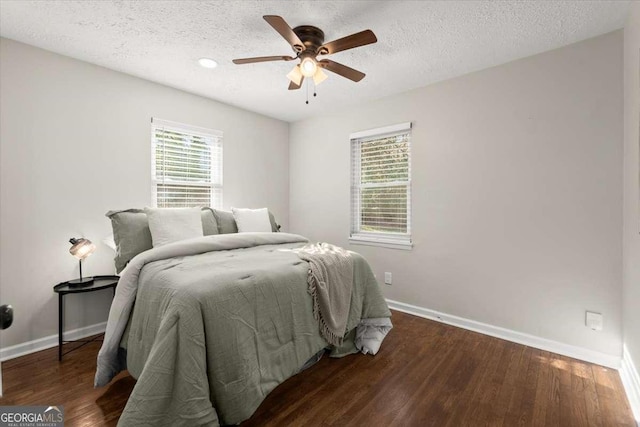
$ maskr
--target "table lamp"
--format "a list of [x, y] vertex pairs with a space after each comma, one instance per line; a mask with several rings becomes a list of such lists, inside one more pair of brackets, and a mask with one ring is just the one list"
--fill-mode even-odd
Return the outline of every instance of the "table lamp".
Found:
[[94, 277], [82, 277], [82, 260], [86, 258], [94, 252], [96, 248], [94, 244], [90, 240], [83, 238], [75, 239], [77, 238], [72, 238], [68, 241], [72, 244], [72, 246], [69, 251], [71, 254], [79, 260], [79, 266], [80, 278], [68, 282], [70, 286], [84, 286], [89, 285], [94, 282]]

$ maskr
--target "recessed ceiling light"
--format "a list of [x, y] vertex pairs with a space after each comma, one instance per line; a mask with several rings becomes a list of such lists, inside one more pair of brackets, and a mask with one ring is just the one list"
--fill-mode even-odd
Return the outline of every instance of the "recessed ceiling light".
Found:
[[202, 67], [212, 69], [217, 67], [218, 63], [215, 61], [211, 59], [207, 58], [202, 58], [198, 60], [198, 62]]

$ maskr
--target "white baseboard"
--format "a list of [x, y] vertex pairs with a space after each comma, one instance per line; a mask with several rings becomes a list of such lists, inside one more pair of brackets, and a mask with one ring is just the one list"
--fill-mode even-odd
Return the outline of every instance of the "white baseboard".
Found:
[[627, 347], [624, 344], [623, 349], [623, 353], [622, 366], [620, 370], [620, 375], [633, 413], [637, 423], [640, 427], [640, 377], [639, 372], [635, 366]]
[[608, 367], [618, 369], [621, 365], [621, 358], [596, 351], [555, 341], [500, 327], [491, 325], [417, 306], [387, 299], [388, 306], [392, 309], [454, 326], [491, 336], [528, 346]]
[[[58, 335], [56, 334], [8, 347], [0, 349], [0, 362], [8, 360], [25, 355], [58, 346]], [[64, 340], [75, 340], [102, 333], [106, 330], [106, 322], [102, 322], [100, 323], [64, 332]]]

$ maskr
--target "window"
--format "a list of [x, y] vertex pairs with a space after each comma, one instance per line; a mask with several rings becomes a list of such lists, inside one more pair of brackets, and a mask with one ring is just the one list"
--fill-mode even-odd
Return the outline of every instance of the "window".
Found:
[[411, 123], [395, 125], [351, 134], [351, 173], [352, 177], [351, 190], [351, 230], [350, 241], [353, 243], [368, 244], [403, 249], [411, 249], [411, 166], [410, 145]]
[[161, 120], [153, 118], [152, 123], [152, 197], [154, 206], [161, 207], [190, 207], [201, 206], [222, 207], [222, 132]]

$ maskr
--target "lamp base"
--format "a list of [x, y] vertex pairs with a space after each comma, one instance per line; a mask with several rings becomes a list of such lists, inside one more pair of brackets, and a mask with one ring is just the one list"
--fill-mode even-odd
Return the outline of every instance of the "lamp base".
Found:
[[70, 287], [79, 287], [88, 286], [94, 283], [94, 278], [92, 277], [85, 277], [80, 279], [71, 280], [67, 282]]

